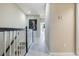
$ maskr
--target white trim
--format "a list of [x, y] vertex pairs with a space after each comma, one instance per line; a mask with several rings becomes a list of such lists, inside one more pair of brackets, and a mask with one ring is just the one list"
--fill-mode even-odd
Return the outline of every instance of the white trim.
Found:
[[53, 52], [48, 54], [51, 56], [75, 56], [74, 52]]

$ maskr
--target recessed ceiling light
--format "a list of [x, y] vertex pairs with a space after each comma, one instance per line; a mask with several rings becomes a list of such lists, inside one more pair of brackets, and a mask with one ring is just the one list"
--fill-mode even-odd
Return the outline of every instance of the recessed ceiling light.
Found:
[[31, 11], [28, 11], [27, 14], [31, 14]]

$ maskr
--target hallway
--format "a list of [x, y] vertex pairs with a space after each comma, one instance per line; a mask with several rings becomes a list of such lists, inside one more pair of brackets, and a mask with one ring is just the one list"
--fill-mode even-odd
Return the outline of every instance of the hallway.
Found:
[[35, 44], [33, 43], [28, 52], [26, 55], [27, 56], [48, 56], [47, 49], [45, 45], [45, 43], [37, 43]]
[[34, 43], [32, 44], [27, 54], [25, 55], [28, 56], [48, 56], [47, 50], [48, 52], [47, 47], [45, 41], [45, 29], [43, 28], [41, 29], [40, 38], [39, 39], [37, 38], [39, 41], [40, 42]]
[[0, 56], [47, 56], [52, 55], [50, 56], [63, 55], [73, 55], [75, 51], [75, 54], [76, 52], [78, 56], [79, 54], [79, 4], [73, 4], [75, 3], [69, 4], [71, 3], [64, 4], [60, 3], [62, 4], [56, 4], [50, 3], [52, 4], [48, 3], [50, 4], [44, 3], [37, 3], [39, 4], [33, 3], [28, 3], [30, 4], [24, 3], [11, 4], [7, 3], [9, 4], [0, 4], [0, 20], [1, 18], [0, 23]]

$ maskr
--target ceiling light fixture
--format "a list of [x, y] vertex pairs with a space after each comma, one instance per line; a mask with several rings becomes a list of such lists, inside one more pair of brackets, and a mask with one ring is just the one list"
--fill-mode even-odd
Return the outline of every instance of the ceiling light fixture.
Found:
[[31, 11], [28, 11], [27, 14], [31, 14]]

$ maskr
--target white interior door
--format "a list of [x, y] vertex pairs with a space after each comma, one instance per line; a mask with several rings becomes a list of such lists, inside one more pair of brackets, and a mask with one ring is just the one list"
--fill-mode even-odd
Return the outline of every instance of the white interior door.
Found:
[[43, 22], [41, 23], [40, 24], [40, 41], [43, 42], [45, 41], [45, 27], [44, 29], [45, 23]]

